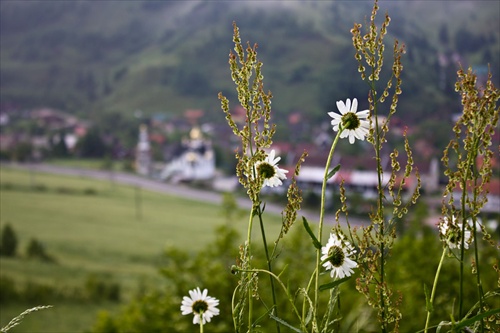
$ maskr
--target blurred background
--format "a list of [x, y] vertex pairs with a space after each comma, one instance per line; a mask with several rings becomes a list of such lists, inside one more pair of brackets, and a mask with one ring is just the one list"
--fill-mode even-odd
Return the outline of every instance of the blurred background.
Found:
[[[290, 169], [305, 149], [310, 154], [299, 182], [303, 188], [306, 208], [317, 209], [323, 167], [333, 136], [327, 112], [336, 111], [336, 101], [357, 97], [360, 109], [366, 109], [368, 88], [359, 78], [350, 31], [356, 21], [365, 27], [373, 5], [372, 1], [78, 1], [33, 1], [7, 0], [0, 2], [0, 99], [1, 221], [2, 234], [0, 326], [31, 304], [62, 302], [66, 305], [41, 313], [23, 329], [33, 331], [54, 331], [88, 331], [102, 307], [112, 313], [151, 286], [165, 282], [156, 272], [165, 259], [164, 247], [179, 247], [193, 253], [216, 239], [212, 232], [217, 225], [231, 220], [239, 231], [246, 229], [238, 207], [240, 198], [216, 193], [239, 190], [234, 175], [234, 150], [239, 146], [221, 112], [218, 91], [228, 97], [235, 121], [244, 120], [228, 67], [228, 55], [232, 47], [233, 20], [238, 25], [243, 42], [258, 43], [259, 58], [263, 62], [264, 88], [273, 92], [273, 120], [277, 125], [274, 147], [282, 158], [279, 166]], [[402, 147], [404, 131], [408, 134], [423, 181], [426, 208], [420, 209], [432, 225], [438, 216], [443, 178], [438, 162], [450, 138], [454, 121], [461, 111], [460, 97], [454, 90], [457, 69], [472, 67], [482, 85], [491, 71], [495, 86], [500, 86], [500, 1], [380, 1], [379, 23], [387, 11], [392, 19], [386, 39], [385, 71], [381, 74], [380, 89], [391, 72], [393, 40], [407, 45], [403, 60], [403, 85], [397, 114], [392, 118], [389, 150]], [[343, 143], [338, 148], [342, 169], [351, 170], [346, 185], [356, 201], [354, 216], [369, 212], [374, 186], [369, 174], [371, 146], [365, 142]], [[496, 154], [488, 215], [497, 231], [500, 199], [499, 160]], [[266, 194], [277, 204], [283, 203], [283, 188]], [[271, 217], [270, 230], [279, 230], [279, 217]], [[329, 194], [332, 204], [337, 197], [334, 180]], [[389, 105], [381, 106], [381, 115], [387, 114]], [[196, 245], [186, 248], [186, 239]], [[156, 188], [156, 183], [171, 187]], [[495, 142], [500, 142], [497, 130]]]
[[[225, 123], [216, 94], [222, 91], [229, 99], [231, 109], [237, 106], [237, 98], [228, 67], [228, 54], [232, 47], [232, 21], [240, 26], [243, 42], [259, 43], [259, 56], [264, 64], [265, 88], [273, 92], [273, 112], [278, 128], [275, 140], [309, 142], [318, 126], [327, 123], [325, 113], [336, 109], [336, 100], [358, 97], [361, 108], [366, 108], [367, 88], [360, 82], [349, 31], [355, 22], [364, 24], [369, 17], [372, 5], [370, 1], [110, 1], [3, 1], [1, 7], [1, 88], [2, 136], [14, 132], [18, 134], [49, 135], [51, 122], [41, 109], [56, 111], [78, 123], [63, 134], [77, 137], [68, 143], [74, 146], [83, 135], [96, 131], [106, 142], [102, 149], [90, 152], [84, 149], [77, 152], [80, 156], [110, 154], [110, 148], [122, 148], [121, 155], [135, 148], [140, 123], [161, 122], [163, 127], [172, 124], [171, 133], [177, 128], [176, 121], [186, 121], [186, 110], [195, 109], [201, 111], [191, 115], [191, 121], [214, 126]], [[403, 59], [403, 88], [398, 115], [404, 126], [425, 133], [431, 147], [442, 147], [444, 140], [435, 129], [448, 129], [453, 115], [459, 112], [460, 99], [454, 91], [457, 68], [472, 66], [483, 81], [489, 67], [498, 85], [500, 65], [500, 5], [495, 1], [382, 1], [379, 19], [388, 11], [392, 19], [389, 30], [386, 64], [391, 64], [393, 39], [406, 44], [407, 53]], [[169, 133], [158, 133], [154, 140], [164, 143]], [[2, 152], [10, 140], [2, 137]], [[304, 127], [297, 131], [290, 123]]]

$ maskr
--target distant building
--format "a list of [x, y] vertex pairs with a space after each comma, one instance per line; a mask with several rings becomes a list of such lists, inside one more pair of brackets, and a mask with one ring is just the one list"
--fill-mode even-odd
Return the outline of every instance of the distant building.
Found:
[[75, 116], [69, 115], [61, 111], [49, 108], [39, 108], [31, 111], [30, 117], [37, 122], [38, 126], [51, 130], [69, 129], [73, 128], [78, 125], [80, 121]]
[[143, 124], [140, 127], [139, 135], [139, 139], [136, 151], [136, 170], [138, 174], [150, 176], [152, 159], [151, 154], [150, 144], [148, 135], [147, 126]]
[[174, 182], [200, 180], [210, 180], [214, 178], [215, 174], [215, 157], [211, 141], [203, 137], [201, 130], [197, 127], [193, 127], [190, 132], [189, 138], [182, 141], [180, 146], [174, 154], [172, 159], [166, 164], [160, 175], [160, 179]]
[[[333, 177], [328, 180], [327, 196], [331, 194], [331, 191], [337, 191], [341, 182], [346, 190], [360, 194], [365, 198], [373, 198], [377, 196], [379, 177], [378, 177], [376, 160], [371, 155], [357, 156], [347, 156], [335, 155], [330, 163], [332, 169], [339, 164], [341, 165], [340, 169]], [[320, 194], [325, 171], [326, 158], [324, 154], [311, 152], [302, 166], [299, 175], [296, 179], [302, 189]], [[433, 160], [428, 163], [421, 163], [421, 165], [413, 165], [417, 168], [425, 171], [420, 173], [423, 190], [430, 192], [437, 190], [439, 183], [439, 172], [437, 160]], [[387, 186], [392, 171], [389, 156], [383, 155], [381, 159], [381, 166], [384, 171], [381, 181], [383, 187]], [[417, 179], [413, 173], [402, 185], [402, 192], [405, 196], [412, 193], [417, 185]], [[401, 182], [402, 172], [398, 172], [396, 176], [396, 189]], [[404, 170], [405, 163], [401, 157], [401, 164]]]

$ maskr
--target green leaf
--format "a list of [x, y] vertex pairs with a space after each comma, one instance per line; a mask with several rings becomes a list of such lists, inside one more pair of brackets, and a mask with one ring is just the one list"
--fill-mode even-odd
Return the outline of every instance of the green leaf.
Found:
[[308, 308], [309, 308], [308, 312], [304, 321], [304, 324], [307, 326], [309, 324], [313, 317], [314, 312], [313, 309], [314, 308], [313, 303], [307, 292], [304, 288], [300, 288], [299, 291], [300, 294], [304, 297], [304, 301], [306, 301], [307, 302], [309, 306]]
[[285, 271], [288, 267], [288, 264], [286, 264], [282, 270], [278, 275], [279, 279], [281, 276]]
[[313, 244], [317, 249], [321, 249], [322, 245], [321, 244], [317, 239], [310, 227], [305, 217], [302, 217], [303, 221], [303, 224], [306, 230], [310, 236], [313, 242]]
[[330, 283], [325, 284], [320, 286], [318, 291], [322, 291], [334, 288], [339, 285], [345, 282], [351, 278], [351, 276], [348, 276]]
[[429, 291], [426, 284], [424, 282], [424, 291], [426, 303], [426, 309], [429, 313], [433, 312], [433, 304], [431, 299], [430, 298]]
[[456, 325], [454, 327], [455, 329], [459, 331], [459, 330], [480, 320], [485, 317], [496, 314], [496, 313], [500, 313], [500, 308], [496, 308], [485, 312], [480, 313], [475, 316], [461, 321]]
[[304, 333], [304, 332], [297, 328], [291, 325], [282, 319], [277, 317], [270, 313], [269, 316], [276, 321], [292, 330], [293, 331], [299, 333]]
[[339, 170], [341, 166], [339, 163], [338, 165], [331, 170], [327, 175], [326, 180], [328, 180], [334, 176]]

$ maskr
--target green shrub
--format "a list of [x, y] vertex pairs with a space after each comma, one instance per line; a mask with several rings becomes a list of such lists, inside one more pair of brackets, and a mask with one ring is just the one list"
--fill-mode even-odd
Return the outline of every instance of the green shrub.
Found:
[[74, 194], [77, 192], [74, 189], [66, 187], [57, 187], [56, 190], [57, 193], [61, 194], [65, 194], [69, 195]]
[[97, 302], [100, 301], [105, 301], [119, 302], [121, 298], [121, 288], [119, 284], [115, 282], [108, 281], [104, 278], [93, 275], [88, 276], [84, 286], [84, 290], [86, 298], [89, 300]]
[[17, 288], [16, 287], [15, 282], [12, 278], [5, 276], [1, 275], [3, 276], [0, 276], [0, 304], [4, 304], [10, 301], [15, 301], [19, 299], [20, 298], [20, 294]]
[[48, 191], [48, 187], [46, 185], [42, 184], [37, 184], [33, 186], [33, 190], [39, 192], [44, 192]]
[[0, 247], [0, 255], [11, 257], [15, 256], [16, 254], [17, 247], [18, 243], [17, 237], [13, 229], [10, 224], [6, 224], [3, 229], [2, 232]]
[[132, 159], [124, 159], [122, 163], [122, 170], [126, 172], [131, 172], [135, 171], [134, 162]]
[[210, 294], [221, 300], [220, 307], [222, 313], [227, 315], [215, 317], [210, 324], [210, 332], [231, 332], [233, 328], [231, 316], [231, 299], [233, 290], [238, 280], [230, 272], [230, 268], [238, 254], [238, 248], [239, 236], [234, 229], [227, 227], [219, 227], [216, 231], [217, 237], [214, 243], [210, 244], [205, 250], [194, 255], [190, 252], [174, 248], [167, 249], [162, 257], [160, 272], [166, 278], [168, 286], [164, 289], [147, 291], [139, 295], [126, 306], [122, 312], [112, 318], [108, 315], [99, 315], [93, 328], [93, 332], [102, 332], [103, 327], [111, 327], [110, 332], [189, 332], [193, 330], [192, 319], [191, 317], [181, 315], [180, 308], [182, 297], [188, 295], [188, 290], [198, 287], [208, 289]]
[[85, 195], [94, 196], [92, 195], [97, 195], [97, 190], [93, 188], [86, 188], [83, 190], [83, 194]]
[[100, 311], [98, 314], [96, 322], [92, 328], [93, 333], [94, 332], [107, 333], [118, 333], [117, 323], [115, 321], [107, 311]]
[[[232, 293], [237, 282], [237, 276], [231, 275], [230, 268], [238, 258], [238, 246], [240, 239], [236, 231], [224, 225], [216, 230], [216, 241], [194, 255], [191, 251], [174, 248], [167, 249], [160, 264], [160, 272], [165, 277], [167, 288], [146, 291], [137, 296], [118, 315], [102, 314], [97, 317], [92, 332], [185, 332], [197, 330], [192, 323], [192, 317], [181, 315], [180, 308], [182, 297], [188, 295], [188, 291], [197, 287], [208, 289], [210, 295], [220, 300], [219, 308], [221, 315], [213, 318], [210, 324], [210, 332], [228, 332], [233, 331], [231, 308]], [[408, 230], [402, 237], [397, 239], [387, 266], [387, 276], [395, 289], [405, 295], [401, 307], [403, 318], [400, 324], [400, 332], [414, 332], [421, 329], [423, 325], [421, 318], [425, 313], [425, 304], [424, 283], [430, 288], [437, 264], [437, 258], [428, 253], [438, 253], [442, 246], [434, 229], [419, 223]], [[285, 282], [288, 288], [292, 290], [300, 286], [314, 265], [314, 253], [311, 249], [311, 240], [300, 225], [296, 224], [285, 241], [274, 266], [277, 272], [293, 272]], [[344, 332], [373, 332], [377, 330], [376, 313], [367, 305], [363, 296], [356, 290], [355, 277], [342, 285], [341, 308], [342, 319], [339, 331]], [[448, 302], [455, 297], [458, 286], [456, 263], [449, 259], [443, 268], [444, 273], [439, 285], [441, 297], [435, 301], [435, 317], [447, 317], [452, 310], [452, 303]], [[259, 279], [259, 297], [255, 302], [271, 303], [268, 276], [262, 275]], [[484, 262], [482, 271], [485, 284], [494, 286], [496, 277], [490, 263]], [[290, 305], [279, 296], [277, 305], [282, 319], [291, 322], [294, 317], [287, 311]], [[262, 332], [271, 332], [275, 330], [274, 323], [263, 314], [258, 313], [265, 316], [260, 328]], [[255, 265], [259, 267], [265, 267], [266, 263], [259, 259], [264, 249], [254, 247]], [[481, 248], [481, 256], [485, 258], [494, 258], [494, 248], [486, 246]], [[472, 297], [476, 291], [474, 285], [465, 285], [465, 295]], [[321, 303], [328, 300], [328, 291], [320, 293]], [[301, 302], [300, 298], [296, 298], [297, 305]]]
[[57, 290], [53, 287], [48, 285], [42, 284], [37, 283], [32, 281], [27, 281], [25, 285], [24, 289], [22, 293], [22, 300], [28, 303], [44, 303], [53, 302], [56, 297], [58, 296]]
[[47, 262], [54, 262], [54, 260], [51, 256], [46, 253], [44, 245], [41, 242], [34, 238], [32, 238], [28, 244], [26, 254], [28, 258], [41, 260]]
[[13, 183], [9, 182], [5, 182], [1, 184], [1, 188], [4, 190], [13, 190], [15, 186]]

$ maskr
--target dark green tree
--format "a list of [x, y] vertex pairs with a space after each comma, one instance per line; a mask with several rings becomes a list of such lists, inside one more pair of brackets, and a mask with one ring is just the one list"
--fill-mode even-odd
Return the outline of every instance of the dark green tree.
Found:
[[38, 259], [44, 261], [53, 261], [51, 257], [46, 253], [44, 245], [41, 242], [34, 238], [32, 238], [29, 243], [26, 251], [28, 258], [33, 259]]
[[30, 142], [24, 141], [17, 143], [17, 145], [11, 149], [11, 159], [15, 161], [22, 162], [28, 161], [30, 160], [33, 153], [33, 146]]
[[18, 242], [17, 237], [13, 229], [10, 224], [6, 224], [2, 230], [2, 234], [0, 246], [0, 254], [4, 256], [8, 256], [11, 257], [15, 256], [17, 248]]
[[67, 146], [66, 143], [65, 136], [66, 138], [66, 131], [62, 130], [52, 138], [52, 148], [54, 156], [59, 157], [66, 157], [69, 155], [69, 151]]
[[81, 140], [78, 144], [78, 148], [80, 156], [85, 158], [89, 157], [100, 158], [105, 156], [108, 148], [102, 138], [101, 133], [98, 129], [92, 127], [88, 132]]

